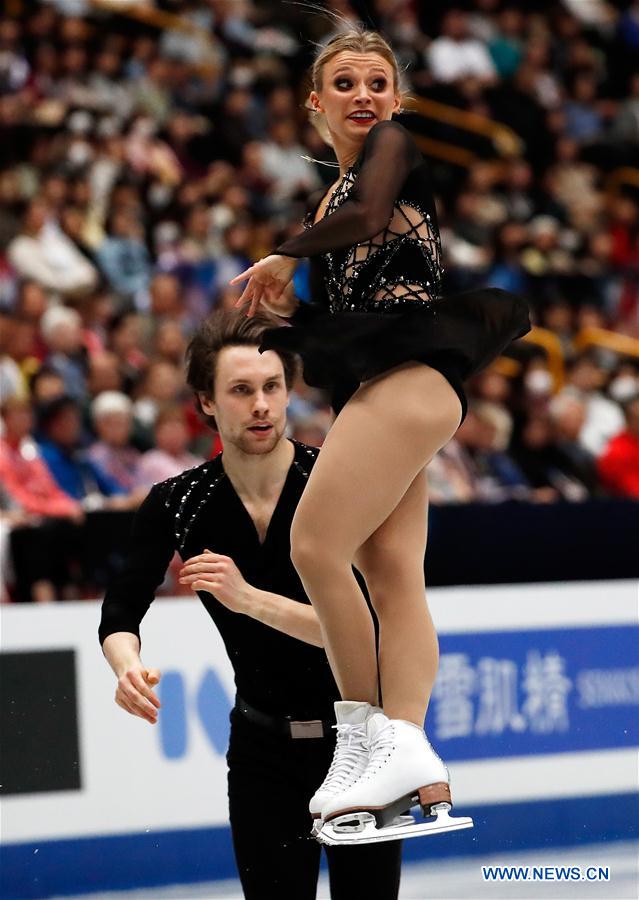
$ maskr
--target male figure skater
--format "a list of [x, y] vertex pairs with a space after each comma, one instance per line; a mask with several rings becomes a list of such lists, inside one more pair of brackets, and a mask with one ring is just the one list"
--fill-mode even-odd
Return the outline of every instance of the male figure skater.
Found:
[[[285, 438], [287, 404], [295, 372], [295, 357], [280, 351], [257, 352], [264, 329], [274, 324], [267, 313], [248, 318], [225, 312], [212, 314], [195, 333], [188, 350], [187, 378], [200, 411], [220, 434], [224, 449], [215, 459], [153, 487], [136, 516], [128, 558], [121, 573], [109, 587], [103, 603], [99, 639], [118, 681], [115, 700], [123, 709], [154, 724], [162, 710], [153, 688], [161, 674], [141, 663], [139, 627], [176, 548], [184, 561], [180, 580], [195, 589], [222, 636], [234, 669], [238, 696], [231, 717], [228, 784], [231, 828], [238, 868], [246, 900], [311, 900], [315, 898], [321, 846], [312, 838], [308, 802], [325, 775], [335, 746], [333, 703], [340, 698], [323, 649], [320, 625], [290, 559], [290, 524], [319, 450]], [[393, 900], [398, 896], [401, 860], [400, 842], [327, 848], [332, 899]]]

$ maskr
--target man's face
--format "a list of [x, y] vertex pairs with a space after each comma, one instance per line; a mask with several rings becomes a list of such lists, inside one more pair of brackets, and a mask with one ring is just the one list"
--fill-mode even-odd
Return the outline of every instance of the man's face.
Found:
[[247, 454], [262, 454], [271, 452], [283, 436], [286, 428], [286, 411], [289, 400], [282, 363], [278, 355], [273, 350], [260, 354], [256, 346], [230, 346], [222, 349], [218, 356], [213, 400], [200, 395], [200, 401], [204, 412], [215, 417], [223, 445], [231, 444]]

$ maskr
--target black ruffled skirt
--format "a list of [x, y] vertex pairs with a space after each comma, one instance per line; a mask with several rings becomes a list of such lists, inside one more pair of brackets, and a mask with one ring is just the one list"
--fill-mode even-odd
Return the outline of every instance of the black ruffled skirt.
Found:
[[468, 407], [462, 383], [494, 360], [512, 341], [525, 335], [530, 329], [529, 309], [525, 299], [501, 289], [487, 288], [438, 299], [428, 306], [411, 307], [411, 301], [398, 305], [397, 311], [379, 313], [348, 311], [333, 313], [312, 304], [302, 304], [291, 320], [291, 324], [265, 330], [260, 350], [277, 349], [298, 353], [302, 359], [304, 380], [311, 386], [330, 391], [333, 410], [338, 414], [360, 383], [404, 362], [420, 361], [440, 371], [456, 391], [462, 404], [462, 420]]

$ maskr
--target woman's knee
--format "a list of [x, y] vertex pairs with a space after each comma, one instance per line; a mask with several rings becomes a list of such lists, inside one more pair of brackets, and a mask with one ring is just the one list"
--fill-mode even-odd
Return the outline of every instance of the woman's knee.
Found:
[[308, 573], [312, 573], [316, 567], [321, 553], [321, 548], [319, 544], [313, 537], [306, 535], [298, 535], [291, 533], [291, 560], [295, 568], [300, 575], [304, 575]]
[[300, 575], [313, 574], [320, 566], [324, 571], [331, 562], [331, 549], [326, 541], [315, 531], [306, 527], [305, 523], [294, 517], [291, 529], [291, 561]]
[[408, 560], [404, 554], [395, 554], [387, 556], [381, 554], [360, 569], [366, 581], [372, 606], [380, 619], [388, 613], [392, 615], [400, 614], [402, 604], [408, 602], [414, 603], [423, 597], [425, 603], [425, 579], [423, 565], [413, 559]]

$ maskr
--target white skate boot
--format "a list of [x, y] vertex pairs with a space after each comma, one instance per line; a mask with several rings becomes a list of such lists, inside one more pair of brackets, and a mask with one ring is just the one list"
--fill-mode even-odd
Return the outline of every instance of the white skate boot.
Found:
[[316, 833], [322, 825], [322, 811], [325, 804], [337, 794], [351, 786], [365, 770], [369, 756], [367, 740], [366, 722], [374, 714], [380, 715], [385, 720], [386, 718], [378, 707], [372, 706], [366, 702], [350, 701], [339, 701], [334, 704], [337, 725], [333, 726], [337, 731], [337, 740], [333, 758], [326, 777], [309, 802], [309, 809], [314, 821], [312, 832]]
[[[335, 795], [327, 801], [322, 810], [323, 823], [315, 835], [320, 842], [331, 845], [365, 843], [427, 835], [474, 826], [471, 818], [451, 818], [448, 813], [452, 805], [448, 770], [429, 743], [422, 729], [412, 723], [375, 714], [368, 718], [366, 725], [370, 757], [365, 772], [350, 788]], [[416, 822], [407, 812], [418, 803], [425, 817], [435, 817], [426, 822]]]

